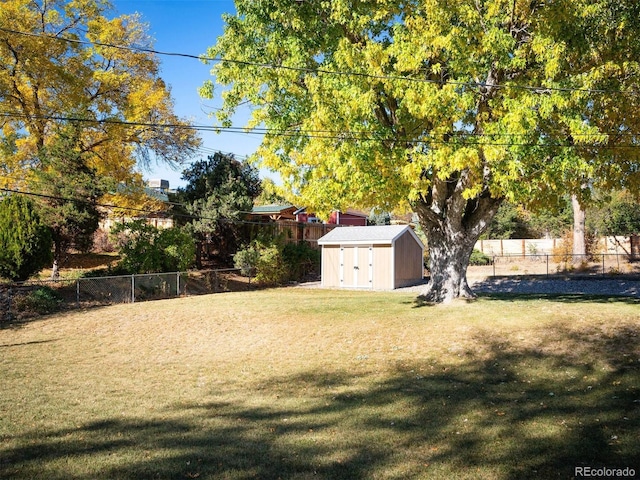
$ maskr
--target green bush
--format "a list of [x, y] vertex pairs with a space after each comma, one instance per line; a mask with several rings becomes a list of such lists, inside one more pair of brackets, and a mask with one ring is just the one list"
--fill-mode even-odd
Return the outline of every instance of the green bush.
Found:
[[52, 240], [50, 228], [44, 225], [36, 212], [35, 204], [30, 200], [20, 195], [12, 195], [0, 200], [0, 277], [12, 280], [25, 280], [42, 269], [46, 265], [52, 261]]
[[14, 304], [15, 310], [19, 312], [34, 312], [40, 314], [45, 314], [54, 313], [60, 310], [63, 300], [56, 291], [49, 287], [43, 286], [23, 296], [16, 297]]
[[242, 274], [248, 276], [255, 275], [256, 281], [264, 285], [278, 285], [290, 281], [298, 281], [318, 270], [320, 263], [320, 252], [313, 249], [307, 244], [283, 244], [282, 237], [274, 238], [259, 238], [255, 240], [247, 247], [237, 252], [234, 256], [234, 264], [236, 268], [240, 269]]
[[486, 255], [482, 252], [476, 249], [474, 249], [470, 257], [469, 265], [477, 266], [492, 265], [492, 258]]
[[288, 273], [283, 258], [281, 249], [279, 245], [275, 244], [269, 246], [265, 246], [260, 249], [260, 257], [257, 264], [256, 271], [256, 281], [261, 284], [266, 285], [279, 285], [285, 283], [288, 277]]
[[283, 249], [283, 254], [284, 262], [287, 268], [289, 279], [295, 281], [300, 281], [308, 276], [319, 272], [321, 257], [320, 251], [313, 249], [308, 243], [304, 242], [299, 244], [287, 244]]
[[190, 234], [185, 229], [178, 227], [163, 229], [147, 224], [145, 220], [135, 220], [125, 224], [118, 224], [113, 228], [111, 233], [117, 245], [118, 250], [122, 258], [119, 267], [128, 273], [137, 274], [183, 271], [191, 267], [195, 261], [195, 242]]
[[260, 250], [254, 245], [238, 251], [234, 256], [234, 267], [240, 269], [242, 275], [249, 277], [254, 275], [260, 258]]
[[247, 247], [237, 252], [234, 256], [234, 263], [235, 267], [240, 269], [242, 274], [246, 276], [254, 276], [257, 282], [264, 285], [278, 285], [284, 283], [287, 277], [287, 273], [282, 256], [282, 248], [280, 244], [277, 240], [273, 239], [256, 239]]

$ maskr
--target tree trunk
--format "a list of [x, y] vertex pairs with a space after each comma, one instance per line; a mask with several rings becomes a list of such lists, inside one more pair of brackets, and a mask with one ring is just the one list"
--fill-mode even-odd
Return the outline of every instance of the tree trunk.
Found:
[[453, 188], [445, 182], [441, 185], [435, 185], [430, 195], [413, 204], [421, 225], [427, 237], [430, 261], [430, 281], [420, 297], [427, 301], [437, 303], [447, 303], [457, 298], [473, 298], [474, 294], [468, 284], [466, 275], [470, 257], [476, 243], [495, 215], [502, 199], [492, 198], [487, 191], [475, 198], [465, 199], [461, 188]]
[[54, 238], [54, 255], [52, 269], [51, 280], [58, 280], [60, 276], [59, 270], [61, 258], [63, 253], [63, 248], [60, 241]]
[[582, 207], [578, 199], [575, 195], [572, 195], [571, 200], [573, 212], [573, 217], [574, 221], [573, 226], [573, 236], [572, 263], [579, 264], [586, 260], [586, 236], [585, 232], [586, 216], [586, 212]]
[[430, 279], [426, 289], [422, 295], [426, 300], [438, 303], [447, 303], [457, 298], [474, 298], [475, 296], [468, 284], [466, 275], [470, 257], [478, 237], [466, 235], [462, 232], [452, 232], [448, 235], [444, 235], [435, 229], [431, 229], [428, 233], [429, 265]]
[[203, 246], [202, 242], [198, 241], [196, 243], [196, 256], [195, 263], [196, 261], [196, 266], [198, 269], [202, 269], [202, 250]]

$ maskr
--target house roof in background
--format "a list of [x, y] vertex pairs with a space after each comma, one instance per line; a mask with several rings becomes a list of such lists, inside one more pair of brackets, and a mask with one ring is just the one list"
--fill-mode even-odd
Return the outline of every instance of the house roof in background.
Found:
[[423, 245], [410, 226], [404, 225], [386, 225], [384, 226], [365, 226], [343, 227], [336, 228], [332, 230], [318, 240], [318, 245], [353, 244], [391, 244], [399, 237], [407, 231], [411, 234], [420, 245]]
[[[163, 202], [168, 202], [169, 200], [167, 193], [151, 187], [145, 186], [143, 190], [144, 190], [144, 194], [150, 197]], [[116, 186], [116, 193], [129, 194], [137, 192], [137, 187], [128, 186], [121, 182]]]
[[151, 197], [164, 202], [168, 202], [169, 200], [167, 193], [159, 191], [153, 188], [147, 187], [145, 187], [144, 192], [145, 190], [145, 194]]
[[341, 214], [339, 215], [344, 215], [344, 214], [367, 218], [369, 217], [369, 214], [365, 212], [357, 210], [352, 209], [348, 209], [345, 211], [336, 211]]
[[295, 209], [296, 207], [289, 204], [285, 205], [271, 204], [269, 205], [254, 206], [252, 209], [252, 213], [257, 214], [276, 214], [289, 209]]

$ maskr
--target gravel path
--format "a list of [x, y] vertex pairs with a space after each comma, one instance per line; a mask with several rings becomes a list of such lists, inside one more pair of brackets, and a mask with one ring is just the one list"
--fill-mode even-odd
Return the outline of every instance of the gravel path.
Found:
[[518, 277], [489, 277], [475, 282], [471, 285], [475, 292], [490, 293], [552, 294], [574, 294], [623, 296], [640, 298], [640, 280], [634, 279], [591, 278], [587, 279], [554, 278], [550, 279], [544, 278]]
[[[640, 279], [636, 277], [624, 278], [599, 277], [587, 278], [566, 278], [539, 276], [512, 276], [508, 277], [487, 277], [467, 278], [473, 291], [477, 293], [503, 293], [526, 294], [575, 294], [620, 296], [636, 298], [640, 298]], [[396, 292], [411, 292], [420, 293], [426, 285], [426, 281], [419, 284], [394, 290]], [[297, 285], [303, 288], [320, 288], [320, 282], [310, 282]]]
[[[574, 294], [622, 296], [640, 298], [640, 279], [635, 278], [604, 278], [600, 277], [588, 278], [560, 278], [556, 277], [548, 278], [544, 276], [536, 277], [511, 277], [468, 278], [469, 283], [473, 291], [477, 293], [503, 293], [526, 294]], [[426, 283], [395, 290], [398, 291], [410, 291], [420, 292], [424, 287]]]

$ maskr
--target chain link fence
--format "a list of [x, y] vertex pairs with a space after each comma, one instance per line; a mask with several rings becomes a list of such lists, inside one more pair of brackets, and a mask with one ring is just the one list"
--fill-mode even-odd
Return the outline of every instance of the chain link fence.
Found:
[[6, 322], [52, 311], [124, 303], [130, 303], [173, 298], [183, 296], [246, 290], [252, 288], [247, 278], [241, 277], [238, 269], [219, 269], [202, 271], [127, 275], [123, 276], [94, 277], [80, 278], [73, 280], [45, 280], [0, 284], [0, 322]]
[[[240, 291], [254, 288], [246, 277], [241, 277], [239, 269], [219, 269], [201, 271], [80, 278], [75, 280], [39, 281], [0, 284], [0, 322], [6, 322], [52, 311], [122, 303], [128, 303], [231, 291]], [[637, 257], [621, 254], [598, 254], [582, 256], [543, 254], [525, 255], [500, 255], [486, 256], [486, 265], [474, 265], [469, 272], [476, 276], [516, 276], [529, 275], [533, 276], [596, 277], [625, 275], [640, 276], [640, 262]]]
[[137, 275], [85, 278], [77, 279], [76, 284], [76, 303], [98, 303], [102, 304], [121, 303], [133, 303], [137, 301], [156, 300], [186, 295], [186, 288], [188, 273], [184, 272], [164, 273]]
[[557, 275], [565, 277], [594, 277], [628, 275], [640, 275], [640, 258], [624, 254], [594, 254], [584, 255], [562, 254], [528, 254], [526, 255], [500, 255], [486, 256], [488, 264], [474, 267], [476, 273], [489, 276], [543, 275], [548, 276]]

